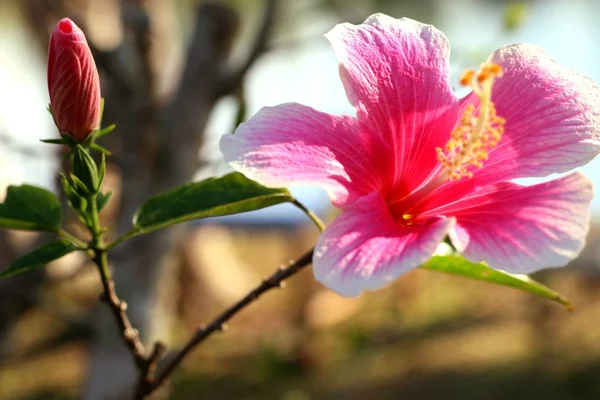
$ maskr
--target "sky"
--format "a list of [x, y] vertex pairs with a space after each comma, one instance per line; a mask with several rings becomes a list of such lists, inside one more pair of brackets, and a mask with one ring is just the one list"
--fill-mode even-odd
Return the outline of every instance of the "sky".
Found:
[[[517, 32], [509, 33], [502, 30], [502, 5], [494, 1], [491, 5], [473, 0], [438, 0], [439, 11], [435, 23], [449, 38], [452, 48], [451, 64], [453, 71], [452, 81], [458, 81], [458, 74], [467, 67], [475, 68], [498, 46], [518, 42], [530, 42], [544, 48], [549, 55], [559, 62], [600, 82], [600, 48], [596, 45], [600, 34], [595, 17], [600, 10], [600, 5], [593, 0], [548, 0], [531, 2], [526, 22]], [[7, 7], [6, 2], [0, 2], [0, 57], [0, 133], [7, 132], [22, 146], [37, 153], [33, 156], [25, 156], [4, 151], [0, 145], [0, 188], [8, 183], [27, 182], [50, 188], [54, 171], [49, 146], [39, 145], [39, 138], [54, 135], [52, 121], [45, 108], [48, 102], [45, 71], [45, 59], [35, 52], [23, 52], [31, 39], [18, 27], [18, 19], [1, 8]], [[312, 15], [305, 21], [297, 21], [295, 25], [308, 27], [303, 35], [308, 40], [264, 56], [251, 71], [247, 80], [248, 112], [251, 116], [262, 107], [293, 101], [333, 114], [354, 114], [346, 98], [338, 74], [337, 62], [328, 43], [322, 35], [335, 24], [335, 19], [326, 15]], [[208, 144], [205, 151], [215, 162], [215, 169], [209, 172], [223, 173], [227, 171], [218, 151], [218, 140], [222, 134], [231, 132], [235, 103], [230, 99], [224, 99], [218, 106], [208, 126]], [[228, 219], [236, 221], [253, 220], [271, 221], [304, 219], [303, 215], [288, 204]], [[292, 187], [292, 192], [311, 208], [323, 214], [329, 205], [326, 195], [319, 189], [307, 187]], [[600, 187], [600, 156], [581, 170]], [[600, 196], [596, 196], [592, 206], [593, 212], [600, 216]]]

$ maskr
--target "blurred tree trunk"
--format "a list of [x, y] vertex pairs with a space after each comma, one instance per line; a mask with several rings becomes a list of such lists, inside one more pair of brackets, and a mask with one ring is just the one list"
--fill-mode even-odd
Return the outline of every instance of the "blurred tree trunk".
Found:
[[[240, 65], [230, 65], [229, 56], [239, 23], [237, 13], [219, 2], [203, 2], [196, 9], [194, 31], [188, 48], [180, 82], [170, 98], [164, 104], [157, 101], [156, 80], [157, 72], [151, 60], [152, 42], [152, 22], [143, 0], [121, 0], [120, 7], [124, 35], [122, 42], [111, 51], [100, 51], [89, 41], [99, 68], [106, 105], [103, 120], [105, 124], [117, 123], [117, 130], [106, 138], [107, 147], [116, 152], [111, 159], [119, 168], [122, 178], [122, 189], [119, 215], [114, 224], [118, 235], [129, 230], [133, 214], [139, 205], [152, 194], [189, 182], [200, 166], [199, 152], [204, 140], [203, 132], [214, 105], [219, 99], [236, 91], [240, 86], [244, 76], [257, 58], [265, 49], [275, 15], [275, 0], [265, 0], [263, 17], [246, 57]], [[127, 242], [111, 253], [111, 262], [115, 267], [115, 278], [118, 293], [128, 304], [130, 318], [145, 342], [165, 337], [166, 317], [154, 304], [156, 285], [173, 246], [185, 232], [185, 228], [163, 230]], [[131, 399], [137, 376], [131, 357], [122, 343], [114, 320], [101, 303], [94, 312], [95, 338], [91, 349], [90, 372], [84, 399]], [[41, 43], [47, 43], [49, 31], [60, 17], [69, 16], [86, 31], [85, 23], [72, 7], [73, 2], [28, 0], [23, 2], [24, 9], [33, 29], [37, 31]]]

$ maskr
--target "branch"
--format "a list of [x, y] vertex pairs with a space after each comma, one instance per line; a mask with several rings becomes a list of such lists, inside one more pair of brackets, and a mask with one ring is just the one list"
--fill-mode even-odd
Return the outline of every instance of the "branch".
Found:
[[265, 0], [265, 4], [263, 12], [262, 20], [246, 58], [238, 67], [231, 70], [223, 76], [221, 84], [226, 95], [235, 90], [241, 83], [246, 74], [260, 56], [268, 49], [269, 41], [275, 22], [276, 13], [278, 2], [277, 0]]
[[141, 371], [145, 364], [145, 351], [144, 346], [139, 336], [139, 332], [133, 327], [126, 313], [127, 305], [124, 301], [120, 300], [115, 289], [115, 285], [110, 273], [108, 265], [107, 254], [106, 250], [97, 250], [93, 260], [97, 264], [104, 290], [101, 296], [101, 300], [105, 302], [109, 307], [115, 318], [119, 326], [123, 339], [133, 356], [136, 364]]
[[122, 19], [124, 28], [131, 37], [131, 41], [138, 58], [136, 61], [143, 82], [146, 89], [150, 94], [154, 95], [155, 87], [155, 83], [154, 74], [152, 69], [151, 52], [152, 41], [151, 38], [151, 21], [149, 16], [143, 5], [144, 1], [138, 0], [123, 0], [121, 8]]
[[222, 4], [213, 2], [205, 2], [198, 6], [196, 16], [194, 31], [189, 46], [181, 80], [173, 100], [173, 104], [184, 104], [189, 101], [193, 101], [200, 96], [209, 96], [216, 99], [221, 91], [219, 87], [221, 83], [219, 77], [230, 52], [235, 37], [240, 25], [238, 16], [231, 8]]
[[144, 387], [143, 395], [148, 395], [163, 385], [172, 373], [192, 350], [215, 332], [226, 330], [225, 323], [239, 312], [254, 302], [264, 293], [272, 289], [282, 287], [285, 280], [298, 272], [311, 263], [313, 255], [314, 249], [311, 249], [294, 262], [284, 268], [280, 268], [263, 282], [232, 306], [219, 315], [209, 324], [200, 328], [183, 348], [179, 351], [158, 376]]
[[160, 342], [155, 342], [153, 350], [149, 356], [146, 360], [144, 367], [140, 371], [140, 379], [136, 391], [135, 398], [140, 400], [144, 399], [146, 395], [152, 393], [147, 391], [147, 387], [148, 388], [152, 387], [153, 381], [153, 376], [159, 361], [165, 353], [166, 349], [165, 345]]
[[137, 78], [131, 80], [136, 83], [133, 109], [136, 119], [141, 125], [124, 138], [125, 142], [124, 149], [140, 147], [140, 151], [136, 155], [141, 157], [145, 165], [154, 158], [158, 146], [156, 137], [157, 125], [157, 114], [158, 106], [157, 101], [156, 78], [151, 55], [152, 45], [152, 25], [150, 17], [144, 6], [145, 0], [121, 0], [121, 15], [125, 36], [124, 44], [130, 47], [131, 64]]
[[194, 30], [188, 48], [181, 78], [171, 99], [161, 112], [159, 152], [153, 171], [155, 179], [162, 186], [157, 186], [154, 191], [164, 190], [183, 179], [190, 180], [197, 169], [198, 164], [199, 148], [203, 145], [205, 128], [214, 106], [222, 92], [221, 79], [239, 24], [238, 16], [232, 8], [218, 2], [206, 1], [197, 6]]

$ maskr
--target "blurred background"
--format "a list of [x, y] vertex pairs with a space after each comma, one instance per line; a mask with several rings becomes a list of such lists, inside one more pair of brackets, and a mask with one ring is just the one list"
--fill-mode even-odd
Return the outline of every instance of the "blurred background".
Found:
[[[106, 105], [104, 123], [118, 123], [117, 132], [102, 140], [114, 152], [105, 184], [115, 195], [102, 216], [114, 236], [128, 229], [135, 208], [151, 194], [197, 179], [228, 172], [217, 147], [218, 139], [263, 107], [293, 100], [333, 114], [352, 114], [339, 80], [336, 60], [323, 34], [340, 21], [359, 23], [376, 11], [433, 24], [447, 34], [452, 45], [453, 82], [463, 69], [477, 67], [497, 46], [517, 42], [531, 42], [544, 48], [556, 60], [600, 82], [600, 51], [598, 47], [600, 3], [593, 0], [416, 0], [212, 0], [0, 0], [0, 191], [10, 184], [32, 183], [57, 191], [56, 176], [61, 160], [60, 150], [37, 140], [57, 136], [47, 108], [46, 56], [49, 33], [60, 18], [68, 15], [86, 31], [99, 68]], [[284, 290], [270, 293], [235, 318], [226, 333], [213, 336], [195, 351], [157, 398], [188, 399], [459, 399], [469, 397], [491, 399], [600, 399], [600, 225], [600, 200], [593, 202], [594, 221], [585, 251], [568, 268], [540, 273], [534, 277], [572, 299], [577, 309], [570, 313], [560, 306], [505, 288], [422, 271], [411, 272], [383, 290], [346, 300], [316, 284], [308, 268], [290, 280]], [[206, 221], [163, 231], [131, 241], [112, 253], [118, 292], [129, 302], [129, 313], [146, 340], [161, 339], [173, 350], [181, 346], [196, 328], [243, 295], [277, 267], [312, 247], [317, 233], [302, 214], [291, 207], [279, 206], [258, 212]], [[0, 281], [0, 399], [128, 399], [135, 376], [130, 357], [120, 342], [112, 316], [96, 301], [101, 289], [94, 269], [77, 255], [70, 255], [39, 271]], [[44, 235], [0, 231], [0, 268], [47, 239]], [[328, 221], [334, 216], [326, 196], [315, 188], [295, 187], [294, 194]], [[600, 186], [600, 158], [581, 169]], [[73, 220], [70, 228], [85, 235]]]

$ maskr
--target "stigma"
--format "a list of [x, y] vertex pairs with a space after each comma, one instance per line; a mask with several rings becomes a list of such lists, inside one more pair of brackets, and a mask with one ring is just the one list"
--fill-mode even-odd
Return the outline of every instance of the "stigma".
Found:
[[492, 89], [495, 79], [501, 77], [503, 72], [501, 66], [493, 63], [483, 63], [478, 71], [466, 70], [459, 79], [462, 86], [470, 86], [478, 99], [479, 106], [477, 110], [474, 104], [469, 104], [466, 108], [462, 117], [452, 132], [450, 138], [444, 149], [436, 147], [437, 157], [441, 164], [448, 180], [456, 180], [466, 177], [471, 178], [473, 175], [472, 171], [483, 166], [484, 162], [488, 159], [488, 152], [498, 144], [504, 132], [505, 119], [496, 114], [496, 110], [491, 98], [492, 94]]

